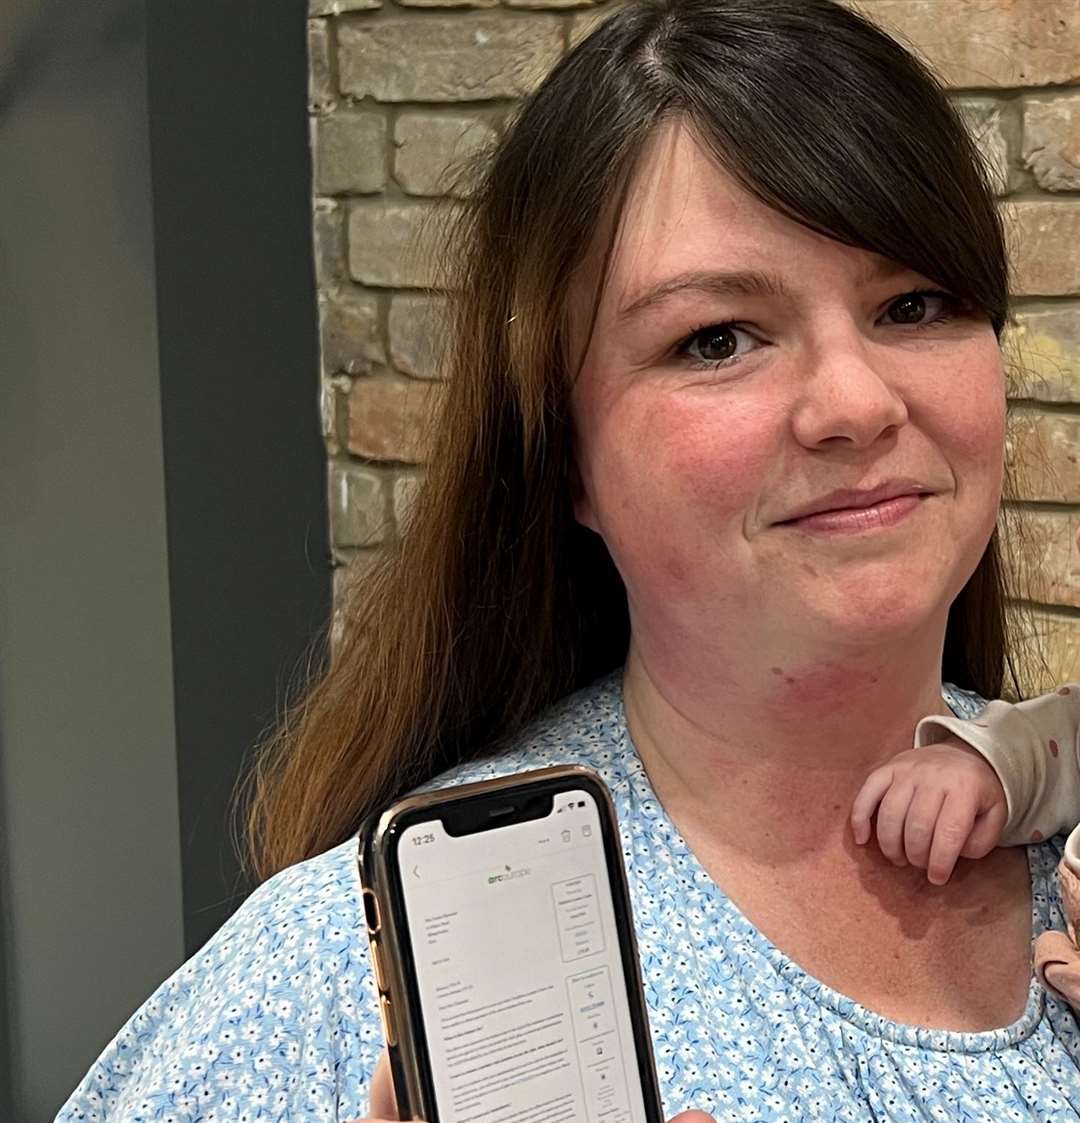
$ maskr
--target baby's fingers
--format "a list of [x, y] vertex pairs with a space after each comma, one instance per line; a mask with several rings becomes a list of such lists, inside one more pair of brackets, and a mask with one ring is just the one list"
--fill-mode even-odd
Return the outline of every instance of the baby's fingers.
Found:
[[1007, 820], [1008, 812], [1007, 804], [1003, 800], [996, 803], [987, 811], [976, 818], [974, 826], [960, 855], [970, 859], [980, 859], [986, 856], [999, 842]]
[[914, 792], [913, 785], [909, 782], [892, 783], [878, 807], [876, 823], [878, 843], [882, 852], [895, 866], [906, 866], [903, 841], [903, 836], [906, 817]]
[[927, 868], [936, 826], [945, 798], [945, 792], [938, 786], [930, 786], [917, 789], [908, 808], [904, 825], [904, 847], [906, 858], [911, 865], [921, 869]]
[[863, 845], [871, 838], [871, 819], [879, 803], [893, 782], [893, 769], [888, 766], [874, 770], [863, 784], [854, 801], [851, 814], [851, 822], [856, 844]]
[[928, 880], [935, 885], [943, 885], [947, 883], [963, 850], [971, 835], [976, 819], [975, 805], [969, 798], [952, 793], [946, 797], [938, 816], [927, 866]]

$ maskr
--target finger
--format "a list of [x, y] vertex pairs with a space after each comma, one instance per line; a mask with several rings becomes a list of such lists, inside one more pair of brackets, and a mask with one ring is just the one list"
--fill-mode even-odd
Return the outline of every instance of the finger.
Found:
[[369, 1095], [369, 1114], [376, 1119], [387, 1120], [399, 1120], [390, 1069], [388, 1051], [384, 1049], [373, 1073]]
[[882, 798], [888, 790], [893, 781], [893, 770], [888, 766], [874, 770], [867, 778], [857, 795], [852, 806], [851, 822], [856, 844], [863, 845], [869, 841], [872, 832], [871, 819]]
[[970, 837], [977, 817], [974, 804], [968, 799], [951, 793], [945, 800], [938, 816], [927, 868], [928, 880], [935, 885], [945, 885], [950, 878], [956, 863]]
[[913, 785], [909, 782], [892, 784], [878, 807], [876, 825], [878, 842], [883, 854], [895, 865], [902, 866], [906, 865], [903, 847], [903, 833], [906, 816], [914, 791]]
[[670, 1120], [669, 1123], [715, 1123], [714, 1118], [706, 1112], [698, 1110], [687, 1110], [679, 1113]]
[[971, 859], [981, 859], [997, 846], [1005, 826], [1008, 813], [1006, 802], [1002, 800], [994, 805], [990, 810], [977, 817], [973, 828], [961, 852], [961, 856]]
[[904, 849], [906, 858], [911, 865], [924, 870], [927, 866], [932, 844], [935, 835], [935, 828], [947, 794], [938, 786], [931, 787], [917, 789], [908, 808], [904, 825]]

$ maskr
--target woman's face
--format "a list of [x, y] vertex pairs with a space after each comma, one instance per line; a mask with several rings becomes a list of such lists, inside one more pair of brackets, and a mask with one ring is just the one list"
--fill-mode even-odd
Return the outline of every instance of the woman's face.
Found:
[[[763, 206], [721, 172], [683, 128], [672, 124], [653, 137], [632, 187], [573, 398], [581, 492], [575, 504], [578, 520], [602, 535], [627, 585], [635, 639], [697, 652], [701, 645], [797, 653], [821, 643], [862, 646], [943, 625], [949, 604], [973, 571], [993, 529], [1001, 491], [1005, 408], [1001, 356], [990, 322], [937, 295], [907, 295], [937, 285], [879, 255], [830, 241]], [[574, 301], [579, 309], [589, 303], [584, 281]]]

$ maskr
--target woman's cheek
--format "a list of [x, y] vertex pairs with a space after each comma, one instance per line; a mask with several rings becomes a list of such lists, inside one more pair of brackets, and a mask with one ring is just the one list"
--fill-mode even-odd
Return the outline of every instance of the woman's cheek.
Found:
[[601, 474], [605, 478], [600, 497], [605, 510], [605, 538], [626, 579], [684, 586], [694, 574], [714, 573], [727, 555], [737, 553], [748, 513], [757, 508], [763, 484], [776, 460], [773, 443], [760, 431], [749, 431], [739, 423], [739, 412], [704, 407], [702, 402], [674, 396], [641, 402], [641, 407], [612, 414], [609, 433], [619, 435], [611, 441]]
[[980, 346], [972, 348], [965, 360], [951, 362], [948, 368], [940, 371], [934, 385], [940, 388], [933, 402], [935, 427], [944, 437], [944, 443], [957, 461], [995, 472], [999, 470], [1003, 457], [1006, 423], [1005, 381], [1000, 352], [991, 332]]
[[992, 397], [972, 395], [970, 407], [961, 410], [957, 410], [954, 402], [943, 423], [950, 434], [950, 442], [962, 459], [974, 465], [991, 469], [999, 468], [1003, 458], [1006, 424], [1006, 415], [1004, 399], [997, 401]]
[[772, 409], [755, 407], [755, 403], [737, 395], [704, 391], [671, 400], [652, 412], [658, 462], [655, 475], [660, 479], [675, 481], [688, 507], [707, 514], [713, 528], [734, 520], [741, 528], [746, 513], [756, 508], [782, 454], [777, 434], [782, 422], [776, 414], [774, 401]]

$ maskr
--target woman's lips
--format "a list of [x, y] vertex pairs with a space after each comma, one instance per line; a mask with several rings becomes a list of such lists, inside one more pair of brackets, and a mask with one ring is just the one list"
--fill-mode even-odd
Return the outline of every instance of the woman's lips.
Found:
[[917, 509], [924, 500], [928, 498], [928, 494], [905, 494], [885, 500], [867, 507], [856, 508], [852, 507], [819, 512], [789, 521], [783, 525], [809, 532], [828, 533], [858, 533], [891, 527], [901, 522]]

